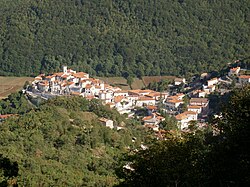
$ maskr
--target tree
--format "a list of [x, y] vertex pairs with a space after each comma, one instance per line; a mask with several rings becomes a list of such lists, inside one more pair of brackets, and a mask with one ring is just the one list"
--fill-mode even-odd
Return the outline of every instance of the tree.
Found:
[[132, 84], [134, 80], [132, 76], [128, 76], [127, 79], [127, 83], [130, 87], [131, 88], [132, 88]]
[[16, 178], [18, 175], [18, 166], [17, 162], [14, 162], [10, 160], [11, 159], [4, 157], [1, 153], [0, 156], [0, 186], [2, 186], [2, 187], [11, 185], [13, 186], [17, 186], [16, 179]]

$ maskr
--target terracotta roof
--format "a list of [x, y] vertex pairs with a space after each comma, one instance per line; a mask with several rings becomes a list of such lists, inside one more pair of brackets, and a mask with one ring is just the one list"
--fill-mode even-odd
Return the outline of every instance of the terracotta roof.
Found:
[[185, 119], [188, 118], [189, 115], [196, 115], [198, 114], [192, 111], [186, 111], [182, 113], [175, 116], [176, 119], [179, 120]]
[[195, 103], [197, 102], [200, 103], [200, 102], [204, 103], [208, 102], [208, 99], [206, 98], [192, 98], [190, 99], [190, 103], [196, 102]]
[[79, 72], [72, 75], [75, 77], [78, 78], [85, 78], [87, 74], [87, 73], [82, 72]]
[[53, 74], [57, 76], [61, 76], [65, 73], [61, 72], [58, 72], [60, 73], [58, 73]]
[[193, 109], [200, 109], [202, 107], [200, 106], [188, 106], [188, 108]]
[[174, 117], [178, 120], [182, 120], [187, 118], [188, 116], [184, 113], [182, 113], [177, 115]]
[[139, 90], [139, 93], [148, 93], [155, 92], [155, 91], [147, 89], [148, 90]]
[[180, 100], [170, 100], [166, 102], [170, 103], [182, 103], [184, 101]]
[[186, 95], [182, 93], [179, 93], [175, 95], [179, 97], [180, 96], [184, 96]]
[[115, 93], [128, 93], [128, 90], [117, 90], [119, 91], [115, 91]]
[[80, 95], [82, 93], [78, 92], [71, 92], [71, 95]]
[[63, 75], [60, 77], [65, 78], [66, 78], [70, 75]]
[[242, 75], [238, 77], [241, 79], [249, 79], [250, 77], [250, 75]]
[[174, 95], [176, 96], [171, 96], [167, 97], [167, 100], [178, 100], [178, 96]]
[[143, 97], [139, 97], [138, 100], [141, 101], [147, 101], [152, 100], [150, 101], [155, 100], [155, 99], [149, 97], [141, 96]]
[[106, 122], [110, 119], [107, 119], [103, 117], [98, 119], [100, 120], [98, 121], [105, 122]]
[[151, 116], [147, 116], [141, 119], [143, 120], [144, 121], [154, 118]]
[[114, 102], [116, 103], [121, 102], [121, 100], [125, 97], [121, 96], [118, 96], [114, 97]]
[[154, 97], [161, 96], [161, 93], [159, 92], [152, 92], [146, 95], [146, 96], [150, 97]]
[[16, 115], [18, 114], [6, 114], [4, 115], [0, 115], [0, 119], [6, 119], [12, 116]]
[[88, 84], [84, 87], [87, 89], [89, 89], [93, 86], [89, 84]]
[[194, 115], [198, 113], [191, 111], [190, 111], [185, 111], [184, 113], [187, 115]]

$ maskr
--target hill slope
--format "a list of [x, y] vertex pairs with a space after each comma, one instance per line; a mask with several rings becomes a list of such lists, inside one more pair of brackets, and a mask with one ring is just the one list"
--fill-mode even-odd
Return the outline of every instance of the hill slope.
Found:
[[58, 71], [64, 63], [77, 70], [86, 71], [92, 75], [105, 76], [121, 76], [135, 75], [139, 76], [150, 75], [181, 75], [219, 69], [232, 60], [245, 58], [249, 52], [249, 13], [250, 2], [246, 0], [239, 1], [231, 0], [213, 1], [215, 0], [199, 1], [192, 0], [166, 1], [162, 0], [156, 1], [128, 0], [129, 1], [105, 0], [100, 2], [95, 0], [83, 0], [61, 1], [51, 0], [39, 1], [21, 0], [14, 2], [6, 0], [1, 0], [0, 5], [0, 75], [35, 75], [41, 72], [49, 72]]
[[[104, 106], [97, 100], [88, 101], [79, 97], [73, 97], [67, 98], [59, 97], [45, 103], [38, 108], [19, 116], [15, 116], [0, 124], [0, 157], [7, 158], [18, 165], [18, 176], [14, 182], [21, 186], [112, 186], [120, 181], [115, 174], [115, 170], [118, 164], [118, 158], [127, 152], [127, 147], [133, 149], [138, 148], [142, 141], [146, 143], [149, 139], [150, 133], [142, 126], [127, 120], [116, 111]], [[119, 131], [113, 130], [103, 126], [98, 120], [99, 117], [106, 117], [113, 120], [115, 125], [125, 121], [125, 128]], [[0, 185], [2, 185], [3, 175], [2, 171]], [[132, 137], [136, 137], [136, 142], [132, 142]], [[0, 163], [0, 172], [4, 165]]]

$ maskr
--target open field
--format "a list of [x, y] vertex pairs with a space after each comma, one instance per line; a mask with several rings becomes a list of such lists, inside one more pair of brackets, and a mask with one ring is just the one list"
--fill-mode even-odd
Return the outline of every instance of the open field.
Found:
[[[148, 85], [149, 83], [154, 82], [158, 82], [162, 80], [168, 80], [172, 81], [177, 77], [173, 76], [144, 76], [143, 75], [142, 80], [138, 78], [134, 78], [132, 85], [132, 89], [141, 89]], [[126, 79], [122, 77], [96, 77], [104, 81], [109, 84], [120, 87], [121, 89], [126, 90], [130, 90], [130, 88], [128, 84]]]
[[109, 84], [115, 86], [119, 87], [124, 90], [130, 90], [130, 88], [128, 84], [127, 85], [127, 80], [125, 78], [121, 77], [96, 77], [99, 79], [104, 81], [104, 82]]
[[145, 86], [142, 80], [138, 78], [134, 78], [133, 81], [132, 86], [131, 84], [132, 88], [133, 89], [141, 89], [145, 87]]
[[6, 98], [9, 94], [13, 93], [21, 89], [26, 81], [30, 81], [34, 79], [31, 77], [6, 77], [0, 76], [0, 99]]
[[144, 76], [143, 75], [142, 80], [145, 86], [147, 86], [150, 84], [148, 83], [155, 82], [160, 82], [162, 80], [168, 80], [172, 81], [177, 77], [173, 76]]

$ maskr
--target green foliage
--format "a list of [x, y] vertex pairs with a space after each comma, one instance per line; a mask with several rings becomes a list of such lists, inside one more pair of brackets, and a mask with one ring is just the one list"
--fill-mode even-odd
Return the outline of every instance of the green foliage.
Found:
[[14, 93], [8, 96], [8, 98], [1, 100], [0, 101], [0, 114], [23, 114], [31, 110], [34, 106], [30, 103], [28, 101], [25, 97], [23, 93], [20, 91], [21, 92]]
[[166, 136], [164, 141], [158, 141], [146, 150], [142, 150], [135, 154], [129, 155], [124, 160], [123, 164], [129, 163], [134, 171], [122, 169], [117, 173], [123, 181], [118, 186], [250, 186], [250, 151], [249, 147], [250, 137], [249, 119], [250, 113], [250, 86], [245, 87], [234, 91], [229, 102], [223, 111], [221, 117], [216, 119], [213, 123], [213, 128], [217, 131], [217, 135], [212, 135], [210, 128], [203, 131], [193, 128], [195, 124], [191, 124], [190, 129], [192, 133], [183, 133], [181, 137], [175, 136]]
[[[231, 96], [229, 103], [224, 107], [224, 111], [219, 119], [217, 118], [215, 121], [216, 127], [222, 132], [218, 138], [218, 143], [214, 146], [212, 151], [210, 155], [211, 160], [210, 161], [213, 171], [211, 181], [214, 181], [213, 185], [221, 184], [224, 186], [228, 185], [237, 186], [249, 186], [250, 184], [249, 175], [250, 177], [250, 156], [249, 154], [250, 150], [249, 146], [250, 138], [250, 128], [249, 124], [250, 110], [250, 86], [248, 85], [241, 89], [235, 90]], [[215, 160], [216, 158], [216, 162], [212, 162]]]
[[168, 90], [168, 86], [171, 82], [168, 80], [162, 80], [159, 82], [153, 82], [149, 84], [146, 88], [149, 89], [154, 90], [160, 92], [162, 92]]
[[4, 155], [0, 154], [0, 186], [2, 187], [10, 185], [8, 184], [13, 184], [11, 185], [16, 186], [16, 182], [15, 177], [17, 177], [18, 173], [18, 164], [15, 162], [13, 162], [9, 159], [2, 156]]
[[133, 160], [132, 161], [131, 167], [135, 169], [135, 172], [125, 170], [123, 174], [125, 174], [125, 181], [119, 185], [122, 186], [187, 186], [201, 186], [202, 177], [202, 169], [199, 164], [204, 161], [202, 159], [206, 150], [206, 146], [202, 142], [200, 138], [195, 136], [188, 136], [183, 140], [176, 138], [171, 138], [165, 141], [160, 141], [156, 143], [147, 150], [139, 152], [138, 154], [132, 155], [129, 159]]
[[[126, 152], [128, 146], [134, 149], [142, 142], [147, 142], [149, 138], [146, 134], [150, 134], [139, 126], [128, 121], [116, 111], [108, 108], [96, 100], [89, 101], [81, 97], [57, 97], [44, 103], [39, 107], [28, 112], [17, 118], [11, 118], [0, 124], [0, 151], [3, 156], [8, 158], [18, 164], [19, 172], [18, 170], [17, 184], [21, 186], [112, 186], [120, 182], [115, 173], [115, 169], [117, 166], [118, 158]], [[122, 120], [126, 128], [118, 131], [109, 129], [101, 124], [98, 119], [100, 117], [106, 117], [113, 120], [115, 124], [120, 124]], [[137, 138], [136, 142], [132, 142], [133, 137]], [[3, 176], [0, 169], [1, 178]]]
[[105, 76], [136, 75], [140, 77], [146, 75], [188, 75], [206, 71], [219, 70], [229, 62], [236, 59], [245, 59], [249, 53], [249, 8], [249, 0], [234, 1], [236, 0], [208, 1], [203, 0], [198, 2], [194, 0], [176, 1], [167, 1], [163, 0], [153, 1], [132, 0], [124, 1], [112, 0], [97, 1], [89, 0], [83, 1], [79, 0], [65, 1], [50, 0], [42, 1], [19, 0], [14, 2], [3, 0], [0, 3], [0, 75], [36, 75], [42, 72], [51, 73], [60, 70], [62, 65], [67, 65], [78, 71], [86, 71], [92, 75]]

